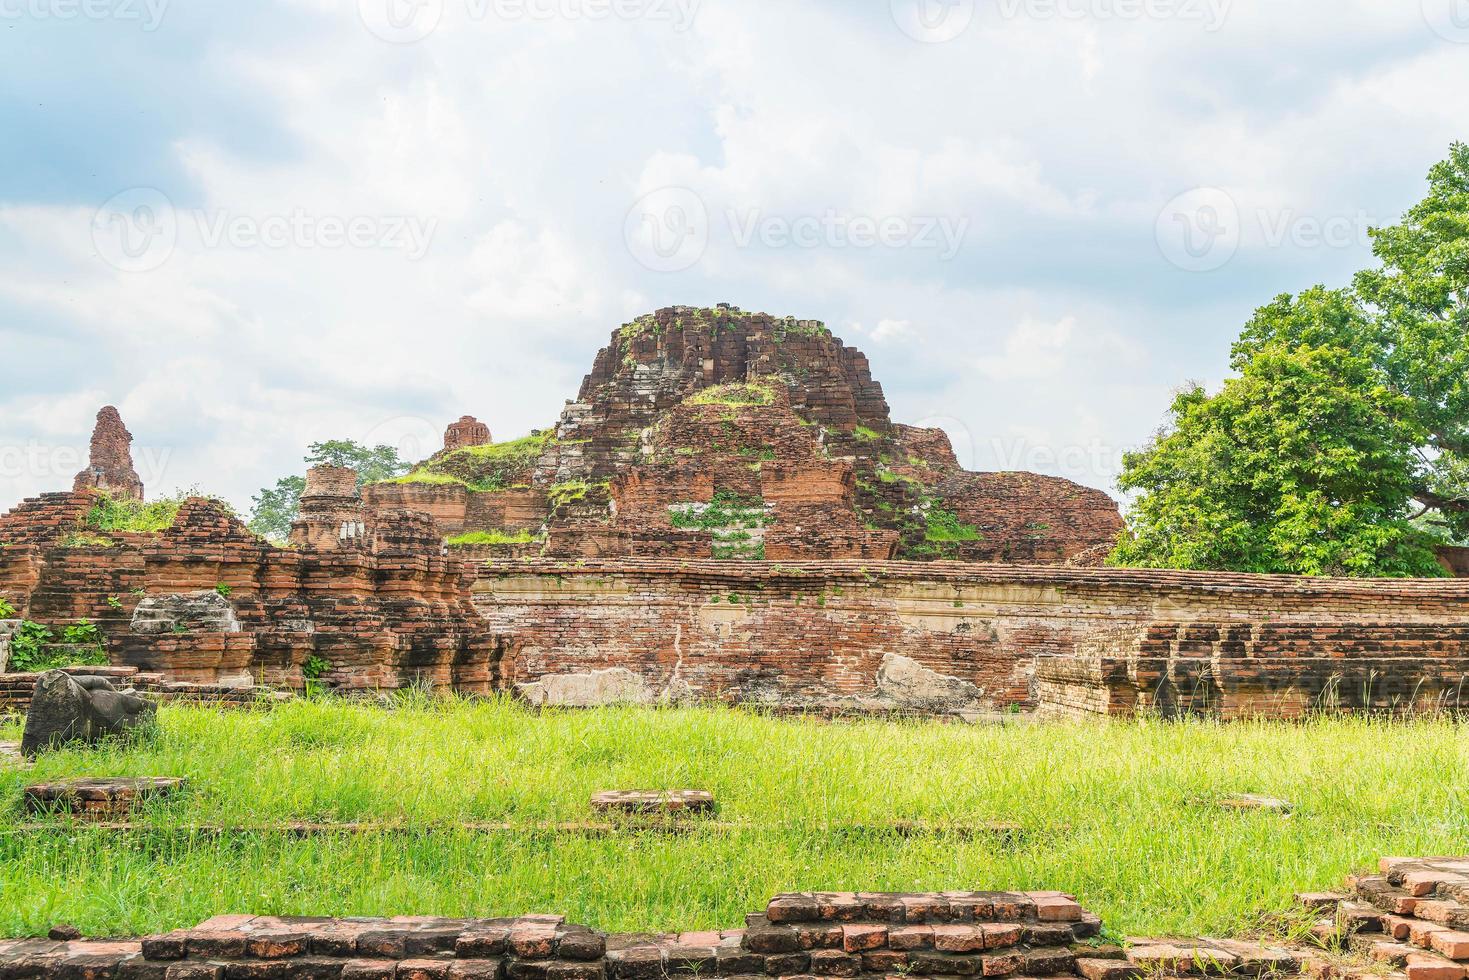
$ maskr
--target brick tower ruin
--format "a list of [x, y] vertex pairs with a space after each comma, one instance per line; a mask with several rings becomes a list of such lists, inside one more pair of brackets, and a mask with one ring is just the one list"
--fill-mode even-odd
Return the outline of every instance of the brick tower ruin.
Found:
[[330, 550], [362, 546], [367, 538], [362, 503], [358, 492], [356, 472], [349, 468], [318, 464], [308, 470], [298, 518], [293, 524], [289, 540], [294, 546], [319, 550]]
[[88, 467], [75, 476], [74, 487], [75, 491], [101, 490], [117, 498], [139, 500], [144, 498], [144, 485], [135, 470], [130, 450], [133, 437], [122, 422], [118, 408], [107, 406], [99, 410], [91, 439]]
[[492, 440], [490, 428], [472, 416], [466, 415], [448, 426], [444, 439], [444, 450], [448, 452], [490, 444]]
[[[1060, 478], [1028, 473], [971, 473], [961, 468], [944, 431], [896, 424], [866, 357], [817, 321], [747, 312], [725, 303], [714, 309], [673, 307], [642, 316], [616, 330], [553, 430], [509, 443], [491, 444], [488, 428], [468, 415], [447, 428], [444, 449], [404, 479], [366, 488], [367, 509], [406, 508], [431, 513], [445, 533], [476, 549], [475, 557], [667, 557], [789, 560], [882, 559], [1081, 563], [1109, 553], [1123, 526], [1118, 506], [1107, 494]], [[739, 501], [739, 513], [725, 512], [730, 501]]]

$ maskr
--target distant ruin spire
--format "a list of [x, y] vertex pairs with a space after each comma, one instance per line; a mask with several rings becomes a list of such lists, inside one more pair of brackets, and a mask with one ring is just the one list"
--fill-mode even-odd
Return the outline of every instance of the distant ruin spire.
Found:
[[465, 415], [457, 422], [449, 425], [445, 434], [445, 451], [488, 445], [493, 441], [489, 427], [472, 416]]
[[133, 437], [123, 423], [116, 407], [107, 406], [99, 410], [91, 440], [88, 467], [76, 476], [73, 487], [77, 491], [95, 489], [104, 491], [118, 498], [142, 500], [144, 496], [144, 486], [134, 467], [130, 449]]

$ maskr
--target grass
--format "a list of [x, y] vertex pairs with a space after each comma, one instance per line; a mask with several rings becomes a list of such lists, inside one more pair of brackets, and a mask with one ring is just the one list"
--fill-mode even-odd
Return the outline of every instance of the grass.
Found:
[[545, 432], [506, 442], [463, 448], [436, 457], [407, 474], [379, 482], [394, 484], [462, 485], [475, 492], [498, 492], [529, 482], [531, 474], [541, 454], [553, 440], [551, 433]]
[[975, 526], [965, 523], [953, 512], [935, 505], [928, 508], [924, 515], [927, 527], [926, 540], [932, 542], [958, 542], [977, 541], [983, 539]]
[[451, 546], [462, 545], [504, 545], [527, 544], [534, 542], [536, 538], [534, 534], [528, 530], [511, 533], [493, 531], [470, 532], [446, 538], [446, 544]]
[[[0, 770], [0, 935], [34, 935], [63, 920], [93, 935], [138, 934], [190, 924], [217, 913], [372, 915], [506, 915], [549, 910], [606, 930], [733, 928], [775, 893], [792, 889], [942, 890], [959, 888], [1072, 890], [1117, 933], [1240, 933], [1265, 913], [1290, 907], [1292, 891], [1324, 889], [1383, 854], [1462, 853], [1469, 827], [1462, 773], [1469, 758], [1464, 730], [1448, 721], [1314, 720], [1304, 724], [1056, 723], [974, 728], [928, 722], [782, 720], [728, 709], [610, 709], [537, 715], [502, 699], [477, 703], [408, 699], [394, 711], [330, 700], [293, 702], [269, 713], [234, 713], [199, 707], [165, 706], [157, 732], [139, 745], [47, 754], [33, 771]], [[183, 799], [138, 817], [148, 830], [124, 834], [63, 826], [41, 833], [7, 832], [27, 783], [75, 775], [185, 775], [193, 784]], [[536, 822], [590, 820], [587, 797], [602, 788], [710, 788], [721, 802], [720, 823], [678, 835], [643, 832], [597, 836], [534, 829]], [[297, 838], [278, 832], [198, 833], [189, 825], [291, 821], [400, 821], [407, 830]], [[895, 833], [881, 828], [897, 819], [959, 825], [1005, 820], [1025, 829], [1020, 837]], [[1265, 793], [1295, 802], [1295, 813], [1230, 812], [1203, 802], [1242, 792]], [[507, 821], [525, 830], [481, 834], [454, 827], [464, 821]]]
[[466, 485], [466, 481], [449, 475], [424, 471], [416, 471], [411, 473], [376, 482], [384, 484], [393, 484], [397, 485], [414, 484], [447, 485]]
[[773, 389], [766, 385], [747, 383], [730, 383], [705, 389], [688, 398], [685, 403], [691, 405], [752, 406], [768, 406], [774, 404], [776, 395]]

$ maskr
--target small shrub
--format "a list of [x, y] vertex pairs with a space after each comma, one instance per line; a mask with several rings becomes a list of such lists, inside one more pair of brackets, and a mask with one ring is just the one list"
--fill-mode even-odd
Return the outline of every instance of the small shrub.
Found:
[[62, 640], [64, 644], [79, 646], [101, 646], [103, 642], [103, 637], [98, 627], [90, 621], [84, 619], [63, 629]]
[[16, 616], [16, 608], [3, 598], [0, 598], [0, 620], [14, 619]]
[[956, 513], [934, 505], [924, 513], [927, 526], [926, 540], [937, 542], [957, 542], [981, 540], [981, 536], [976, 527], [963, 523]]
[[222, 583], [216, 585], [214, 591], [222, 597], [228, 599], [231, 595], [233, 590], [231, 586]]
[[106, 597], [106, 602], [109, 607], [115, 610], [121, 610], [123, 607], [122, 601], [120, 597], [116, 595], [110, 595]]
[[183, 495], [163, 498], [151, 503], [128, 499], [116, 499], [104, 493], [99, 494], [86, 518], [86, 526], [94, 531], [111, 532], [158, 532], [166, 530], [172, 526], [184, 499]]
[[84, 620], [63, 629], [62, 642], [72, 646], [54, 647], [55, 635], [50, 628], [38, 623], [26, 622], [12, 638], [11, 672], [33, 673], [79, 665], [105, 666], [109, 662], [101, 645], [102, 636], [95, 625]]

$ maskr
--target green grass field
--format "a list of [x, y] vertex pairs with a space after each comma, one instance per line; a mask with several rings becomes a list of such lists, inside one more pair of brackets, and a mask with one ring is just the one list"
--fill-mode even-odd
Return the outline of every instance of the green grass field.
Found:
[[[1244, 933], [1264, 914], [1289, 908], [1292, 892], [1338, 885], [1343, 874], [1383, 855], [1469, 852], [1465, 731], [1448, 721], [1317, 720], [1304, 724], [1046, 723], [975, 727], [922, 722], [780, 720], [738, 710], [620, 710], [535, 714], [508, 702], [409, 701], [394, 711], [333, 701], [302, 701], [260, 713], [174, 707], [162, 710], [158, 732], [132, 747], [47, 754], [31, 772], [0, 767], [0, 935], [35, 934], [65, 920], [93, 935], [139, 934], [188, 925], [217, 913], [463, 916], [554, 912], [608, 930], [735, 928], [773, 894], [788, 890], [1060, 889], [1073, 892], [1117, 934]], [[71, 775], [185, 775], [193, 782], [187, 796], [140, 816], [135, 831], [22, 827], [21, 790], [27, 783]], [[544, 828], [545, 823], [590, 821], [590, 794], [610, 788], [708, 788], [722, 803], [717, 822], [679, 834], [643, 831], [595, 834]], [[394, 823], [407, 828], [301, 837], [269, 829], [213, 834], [197, 825], [258, 826], [287, 821]], [[1224, 811], [1208, 801], [1245, 791], [1279, 796], [1298, 805], [1294, 814]], [[899, 820], [968, 827], [993, 821], [1019, 825], [1021, 834], [903, 833], [888, 828]], [[463, 822], [508, 822], [510, 831], [480, 832], [455, 828]], [[20, 738], [19, 726], [0, 727], [0, 740]]]

